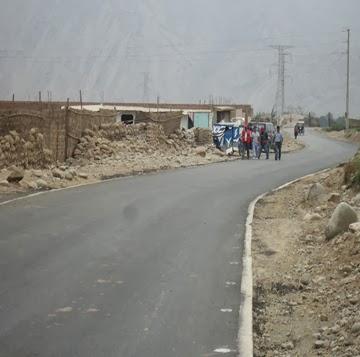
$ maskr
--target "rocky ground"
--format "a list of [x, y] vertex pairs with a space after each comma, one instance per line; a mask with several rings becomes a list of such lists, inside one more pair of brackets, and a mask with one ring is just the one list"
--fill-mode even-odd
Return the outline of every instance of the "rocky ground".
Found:
[[318, 131], [330, 138], [338, 140], [350, 142], [359, 144], [360, 142], [360, 131], [359, 131], [355, 129], [351, 129], [347, 131], [346, 130], [336, 131], [328, 131], [318, 128], [317, 127], [317, 131]]
[[352, 183], [356, 181], [356, 172], [347, 165], [345, 169], [340, 167], [303, 180], [279, 191], [268, 195], [256, 205], [253, 226], [254, 308], [254, 356], [360, 356], [360, 224], [352, 224], [360, 214], [360, 197]]
[[[0, 196], [4, 199], [10, 194], [61, 188], [104, 180], [109, 178], [142, 174], [162, 170], [194, 166], [239, 159], [237, 152], [232, 156], [228, 156], [216, 149], [212, 143], [212, 136], [210, 130], [198, 129], [176, 132], [168, 136], [163, 131], [162, 126], [141, 123], [133, 126], [126, 126], [121, 124], [103, 125], [99, 129], [85, 130], [74, 152], [74, 156], [63, 163], [53, 164], [49, 163], [49, 153], [44, 148], [43, 137], [36, 129], [32, 129], [32, 133], [27, 141], [20, 137], [14, 132], [2, 140], [5, 146], [10, 141], [14, 147], [11, 151], [13, 155], [6, 155], [6, 161], [0, 162]], [[284, 152], [289, 152], [301, 149], [303, 145], [286, 134], [284, 145]], [[28, 151], [23, 151], [24, 144]], [[13, 179], [7, 179], [13, 174]], [[10, 165], [12, 161], [15, 165]]]
[[299, 136], [297, 140], [296, 141], [293, 137], [288, 131], [284, 131], [286, 132], [283, 132], [284, 136], [284, 141], [282, 151], [285, 153], [294, 152], [303, 149], [305, 146], [303, 142]]

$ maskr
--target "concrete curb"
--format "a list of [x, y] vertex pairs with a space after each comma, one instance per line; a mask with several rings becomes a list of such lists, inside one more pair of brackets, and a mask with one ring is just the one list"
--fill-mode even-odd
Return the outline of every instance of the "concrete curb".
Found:
[[327, 172], [333, 169], [333, 167], [331, 167], [299, 178], [288, 182], [274, 189], [260, 195], [251, 202], [248, 208], [248, 215], [246, 221], [246, 226], [244, 246], [244, 251], [242, 259], [242, 269], [241, 288], [240, 292], [243, 299], [242, 304], [239, 309], [239, 320], [238, 343], [238, 357], [253, 357], [253, 285], [252, 258], [252, 250], [251, 246], [252, 242], [252, 226], [255, 207], [259, 200], [260, 200], [272, 193], [277, 192], [291, 185], [307, 178], [309, 178], [319, 174]]

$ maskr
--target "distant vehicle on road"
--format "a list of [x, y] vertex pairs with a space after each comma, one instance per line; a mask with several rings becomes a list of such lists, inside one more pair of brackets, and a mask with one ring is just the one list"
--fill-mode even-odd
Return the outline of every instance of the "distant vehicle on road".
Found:
[[298, 134], [303, 136], [305, 133], [305, 125], [304, 121], [298, 121], [296, 124], [297, 129], [298, 127]]

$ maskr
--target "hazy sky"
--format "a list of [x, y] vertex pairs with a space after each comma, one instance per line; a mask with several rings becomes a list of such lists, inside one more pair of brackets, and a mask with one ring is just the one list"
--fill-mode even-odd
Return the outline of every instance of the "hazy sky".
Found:
[[183, 102], [197, 102], [210, 96], [231, 98], [233, 102], [253, 104], [255, 111], [270, 111], [275, 101], [277, 53], [270, 45], [292, 45], [287, 65], [286, 104], [301, 106], [307, 111], [343, 113], [345, 109], [346, 37], [344, 29], [351, 28], [351, 99], [350, 114], [360, 116], [360, 0], [354, 0], [181, 0], [2, 0], [2, 10], [0, 14], [0, 98], [7, 99], [14, 93], [18, 99], [34, 99], [40, 89], [43, 93], [43, 98], [47, 99], [47, 91], [51, 91], [53, 99], [78, 99], [79, 88], [83, 90], [85, 100], [128, 101], [156, 100], [158, 94], [162, 101]]

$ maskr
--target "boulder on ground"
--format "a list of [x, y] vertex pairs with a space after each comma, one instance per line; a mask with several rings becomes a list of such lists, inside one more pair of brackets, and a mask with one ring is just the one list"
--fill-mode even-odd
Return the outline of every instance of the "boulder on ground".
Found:
[[341, 195], [338, 193], [334, 193], [336, 192], [332, 193], [329, 196], [328, 200], [329, 202], [338, 203], [341, 201]]
[[43, 172], [40, 170], [32, 170], [33, 175], [39, 178], [41, 178], [43, 176]]
[[10, 174], [8, 175], [7, 180], [10, 183], [19, 183], [24, 177], [25, 173], [24, 169], [16, 167], [12, 167], [11, 170]]
[[83, 172], [81, 172], [77, 175], [81, 178], [84, 179], [88, 179], [88, 174]]
[[324, 186], [319, 183], [314, 183], [309, 189], [306, 193], [306, 197], [305, 197], [307, 201], [321, 201], [325, 199], [326, 193]]
[[9, 182], [7, 180], [4, 180], [0, 181], [0, 186], [4, 187], [8, 187], [9, 186]]
[[355, 233], [360, 232], [360, 222], [357, 222], [350, 224], [349, 227], [350, 232], [351, 232]]
[[203, 146], [199, 146], [201, 147], [197, 147], [195, 150], [195, 154], [201, 156], [201, 157], [205, 157], [206, 155], [206, 148]]
[[325, 235], [327, 240], [334, 238], [335, 236], [348, 230], [350, 224], [358, 221], [358, 217], [356, 212], [354, 210], [348, 203], [342, 202], [337, 206], [332, 215], [329, 221], [325, 231]]
[[33, 181], [27, 181], [26, 184], [27, 188], [34, 190], [36, 190], [38, 187], [37, 183]]
[[353, 199], [354, 200], [352, 200], [355, 205], [358, 206], [360, 205], [360, 193], [356, 195]]
[[76, 169], [72, 168], [71, 168], [67, 171], [74, 177], [78, 176], [77, 175], [77, 173]]
[[38, 188], [45, 189], [49, 188], [49, 187], [48, 183], [44, 180], [42, 179], [38, 179], [37, 181], [36, 179], [36, 183], [38, 187]]
[[53, 177], [63, 179], [64, 177], [64, 172], [59, 169], [56, 168], [52, 170], [52, 173]]
[[321, 220], [322, 217], [321, 216], [319, 213], [307, 213], [304, 217], [304, 221], [316, 221]]
[[73, 175], [69, 172], [65, 172], [65, 179], [69, 181], [72, 181], [73, 179]]

